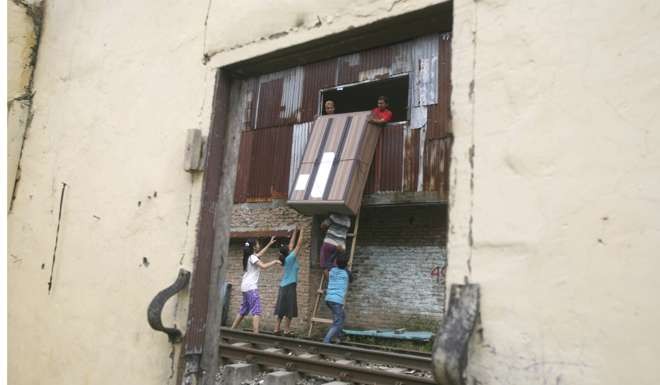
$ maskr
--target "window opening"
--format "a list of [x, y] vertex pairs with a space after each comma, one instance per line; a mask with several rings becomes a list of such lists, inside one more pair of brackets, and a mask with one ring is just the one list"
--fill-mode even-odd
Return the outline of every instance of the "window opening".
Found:
[[404, 121], [408, 120], [408, 110], [409, 78], [407, 74], [382, 80], [370, 81], [343, 85], [323, 90], [321, 90], [321, 102], [319, 106], [319, 111], [323, 111], [322, 105], [328, 100], [333, 100], [335, 103], [335, 113], [344, 113], [370, 110], [376, 107], [378, 97], [382, 95], [388, 97], [389, 101], [389, 108], [393, 114], [393, 122]]

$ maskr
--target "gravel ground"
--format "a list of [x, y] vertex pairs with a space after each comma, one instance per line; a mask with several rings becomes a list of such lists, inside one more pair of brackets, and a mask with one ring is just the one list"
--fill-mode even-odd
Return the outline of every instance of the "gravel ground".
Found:
[[[297, 381], [297, 385], [321, 385], [329, 382], [336, 381], [336, 379], [328, 377], [312, 376], [301, 375], [299, 381]], [[385, 370], [394, 368], [394, 366], [377, 363], [360, 362], [356, 365], [367, 368], [377, 370]], [[432, 373], [429, 371], [423, 371], [410, 369], [406, 369], [400, 372], [400, 373], [408, 375], [418, 376], [428, 378], [432, 378]], [[243, 382], [241, 385], [263, 385], [265, 376], [273, 370], [262, 372], [252, 380]], [[222, 371], [221, 369], [216, 377], [215, 385], [222, 385]], [[337, 361], [337, 359], [329, 359], [333, 361]]]
[[[297, 381], [297, 385], [322, 385], [334, 381], [334, 379], [326, 377], [327, 378], [306, 376], [301, 376], [301, 378]], [[240, 385], [263, 385], [265, 376], [270, 372], [260, 372], [256, 377], [249, 381], [245, 381]], [[222, 382], [222, 373], [221, 371], [216, 375], [215, 385], [224, 385]]]

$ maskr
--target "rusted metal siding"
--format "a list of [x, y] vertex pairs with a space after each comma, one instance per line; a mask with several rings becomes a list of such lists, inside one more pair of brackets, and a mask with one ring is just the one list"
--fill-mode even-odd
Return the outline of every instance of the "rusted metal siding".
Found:
[[289, 191], [291, 191], [297, 171], [303, 156], [313, 124], [313, 122], [308, 122], [304, 123], [293, 125], [292, 135], [291, 158], [289, 173]]
[[439, 191], [446, 197], [448, 193], [448, 180], [451, 146], [453, 141], [451, 135], [444, 138], [427, 141], [426, 146], [424, 166], [424, 191]]
[[443, 137], [451, 132], [450, 123], [451, 119], [450, 114], [451, 72], [451, 34], [447, 33], [441, 35], [439, 41], [438, 78], [438, 103], [428, 106], [428, 132], [427, 139], [432, 140]]
[[338, 58], [336, 82], [335, 85], [345, 84], [357, 82], [359, 77], [360, 67], [360, 56], [359, 52], [354, 54], [348, 55]]
[[[306, 141], [304, 124], [313, 121], [319, 110], [321, 90], [345, 84], [386, 78], [407, 73], [409, 77], [409, 121], [403, 126], [387, 126], [377, 150], [366, 187], [366, 192], [387, 191], [435, 191], [446, 186], [448, 169], [445, 165], [447, 146], [432, 142], [443, 139], [450, 134], [450, 73], [451, 33], [425, 36], [395, 45], [380, 47], [245, 80], [245, 129], [255, 128], [257, 131], [287, 126], [290, 142], [287, 158], [294, 161], [283, 165], [287, 175], [286, 190], [291, 187], [298, 163], [304, 152]], [[263, 167], [262, 161], [274, 161], [261, 152], [274, 152], [274, 130], [268, 133], [256, 134], [251, 149], [253, 157], [241, 156], [240, 160], [239, 171], [246, 170], [246, 176], [240, 175], [237, 180], [237, 201], [251, 201], [268, 200], [286, 191], [271, 179], [268, 183], [262, 181], [274, 175], [269, 166]]]
[[381, 171], [378, 191], [402, 191], [403, 159], [404, 137], [403, 133], [404, 125], [392, 125], [382, 130], [381, 139], [381, 151], [380, 155]]
[[258, 96], [259, 86], [259, 78], [251, 78], [242, 82], [243, 105], [244, 110], [243, 117], [243, 128], [255, 129], [255, 117]]
[[251, 130], [247, 131], [242, 131], [239, 152], [234, 199], [235, 204], [245, 202], [247, 198], [249, 177], [251, 168], [252, 152], [253, 140], [255, 132], [256, 131]]
[[251, 150], [249, 153], [250, 159], [247, 187], [245, 194], [245, 201], [251, 202], [266, 201], [272, 198], [285, 198], [288, 192], [289, 167], [291, 154], [292, 126], [286, 125], [244, 132], [242, 136], [252, 136]]
[[377, 146], [372, 166], [369, 171], [367, 182], [366, 192], [370, 193], [377, 192], [399, 192], [403, 190], [404, 168], [405, 163], [404, 156], [405, 142], [404, 133], [408, 130], [407, 124], [403, 124], [389, 125], [383, 128]]
[[257, 105], [253, 108], [256, 112], [257, 129], [280, 125], [311, 121], [318, 112], [319, 100], [319, 92], [323, 89], [345, 84], [388, 78], [395, 75], [410, 74], [410, 106], [426, 106], [438, 103], [438, 64], [443, 36], [437, 34], [419, 38], [411, 41], [364, 51], [316, 63], [309, 64], [270, 74], [260, 76], [256, 85]]
[[413, 67], [413, 73], [411, 77], [411, 83], [410, 96], [411, 94], [410, 106], [425, 106], [437, 103], [438, 85], [438, 65], [439, 35], [429, 35], [415, 40], [412, 53]]
[[281, 103], [283, 92], [284, 78], [276, 78], [274, 79], [260, 82], [259, 86], [257, 106], [256, 128], [260, 128], [271, 127], [279, 123], [282, 110]]
[[404, 135], [403, 175], [403, 192], [412, 192], [417, 191], [419, 172], [419, 152], [420, 142], [419, 129], [415, 129], [408, 127], [404, 127], [403, 135]]
[[333, 59], [315, 63], [304, 66], [303, 71], [304, 80], [303, 81], [303, 93], [301, 113], [301, 122], [308, 122], [312, 121], [319, 111], [320, 99], [320, 90], [326, 88], [331, 87], [336, 85], [337, 69], [337, 59]]
[[283, 90], [280, 109], [279, 124], [283, 125], [296, 123], [300, 121], [301, 107], [302, 103], [304, 75], [303, 67], [299, 66], [285, 72], [283, 75]]
[[289, 168], [291, 157], [292, 135], [293, 130], [291, 125], [273, 128], [273, 139], [272, 144], [268, 145], [273, 149], [272, 173], [271, 186], [270, 196], [274, 198], [286, 198], [288, 194]]

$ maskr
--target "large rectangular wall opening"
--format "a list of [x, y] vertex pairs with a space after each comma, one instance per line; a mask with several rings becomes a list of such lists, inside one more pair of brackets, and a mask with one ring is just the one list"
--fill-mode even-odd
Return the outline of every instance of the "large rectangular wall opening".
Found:
[[[306, 331], [319, 280], [318, 253], [322, 239], [318, 217], [302, 217], [279, 198], [288, 175], [283, 169], [295, 170], [305, 147], [310, 129], [324, 99], [338, 96], [338, 87], [373, 82], [350, 91], [337, 112], [372, 109], [381, 93], [390, 98], [395, 120], [400, 122], [386, 126], [374, 160], [370, 192], [376, 195], [394, 194], [398, 205], [382, 209], [366, 206], [355, 266], [361, 276], [350, 290], [347, 307], [349, 315], [347, 327], [393, 327], [405, 324], [406, 329], [434, 329], [444, 314], [444, 282], [439, 271], [446, 263], [445, 249], [448, 223], [445, 203], [432, 207], [408, 196], [430, 194], [439, 197], [434, 201], [446, 203], [448, 195], [447, 183], [452, 140], [449, 109], [451, 39], [453, 2], [447, 1], [339, 33], [232, 64], [221, 69], [209, 138], [209, 148], [221, 148], [230, 140], [225, 135], [228, 127], [241, 134], [235, 199], [231, 212], [231, 234], [286, 232], [297, 224], [305, 234], [300, 261], [298, 296], [299, 316], [292, 323], [292, 330]], [[211, 265], [222, 257], [216, 250], [216, 239], [226, 240], [226, 228], [213, 226], [215, 214], [231, 206], [225, 202], [216, 206], [223, 180], [223, 156], [231, 151], [208, 151], [198, 237], [198, 256], [195, 260], [185, 350], [186, 368], [198, 365], [207, 361], [209, 368], [217, 368], [217, 350], [213, 346], [219, 339], [219, 330], [208, 332], [205, 325], [220, 323], [218, 308], [222, 302], [210, 287], [210, 278], [218, 276]], [[222, 282], [235, 285], [229, 319], [235, 317], [242, 273], [241, 236], [231, 240], [223, 269], [226, 274]], [[272, 330], [275, 319], [273, 310], [280, 270], [266, 271], [258, 286], [264, 295], [262, 329]], [[387, 286], [404, 269], [408, 273], [406, 290], [371, 305], [379, 287]], [[273, 150], [273, 158], [254, 159], [249, 154], [256, 149]], [[267, 261], [276, 258], [275, 248], [263, 257]], [[326, 327], [318, 327], [314, 334], [325, 333]], [[424, 283], [421, 292], [414, 289], [419, 282]], [[272, 163], [271, 167], [263, 167], [264, 162]], [[273, 169], [283, 171], [275, 176]], [[215, 369], [207, 372], [213, 378]]]
[[327, 89], [321, 91], [321, 103], [319, 106], [319, 111], [323, 111], [323, 105], [326, 101], [331, 100], [335, 102], [335, 113], [343, 113], [372, 110], [376, 105], [379, 96], [386, 96], [389, 100], [389, 108], [393, 114], [393, 122], [405, 121], [409, 120], [409, 75], [403, 75], [386, 79], [370, 81], [341, 85]]
[[[324, 236], [318, 227], [324, 216], [303, 216], [286, 204], [286, 191], [291, 189], [315, 120], [322, 113], [324, 102], [334, 100], [336, 114], [373, 110], [379, 96], [387, 96], [394, 120], [382, 128], [368, 178], [362, 206], [360, 227], [353, 264], [357, 279], [349, 288], [346, 306], [348, 314], [346, 328], [401, 328], [434, 332], [444, 315], [445, 284], [442, 272], [446, 265], [447, 207], [447, 188], [452, 138], [449, 111], [451, 33], [437, 31], [408, 40], [376, 45], [369, 49], [303, 63], [296, 61], [287, 66], [251, 74], [241, 79], [231, 110], [238, 111], [236, 124], [240, 125], [241, 137], [231, 230], [233, 234], [287, 232], [296, 225], [306, 233], [298, 261], [300, 265], [297, 287], [298, 317], [293, 320], [292, 329], [306, 335], [321, 276], [318, 255]], [[260, 323], [264, 330], [272, 330], [276, 321], [274, 311], [282, 270], [274, 268], [262, 272], [259, 287], [264, 312]], [[243, 273], [241, 247], [246, 237], [235, 235], [229, 247], [226, 281], [234, 286], [228, 317], [234, 317], [240, 306], [240, 284]], [[275, 247], [262, 257], [266, 262], [278, 257]], [[315, 336], [323, 334], [327, 329], [318, 323], [312, 331]], [[326, 308], [322, 306], [317, 316], [328, 317]]]

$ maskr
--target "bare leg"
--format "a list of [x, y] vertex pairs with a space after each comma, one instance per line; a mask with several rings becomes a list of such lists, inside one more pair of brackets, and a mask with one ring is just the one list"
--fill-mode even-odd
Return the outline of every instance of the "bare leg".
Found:
[[291, 319], [289, 317], [285, 317], [285, 321], [284, 332], [286, 334], [290, 333], [290, 331]]
[[240, 323], [243, 319], [244, 317], [242, 315], [238, 314], [237, 315], [231, 327], [233, 329], [235, 329]]
[[281, 328], [281, 324], [282, 318], [280, 317], [278, 317], [276, 323], [275, 329], [274, 331], [275, 333], [279, 332]]
[[254, 333], [259, 333], [259, 326], [260, 316], [256, 315], [253, 318], [253, 328]]

